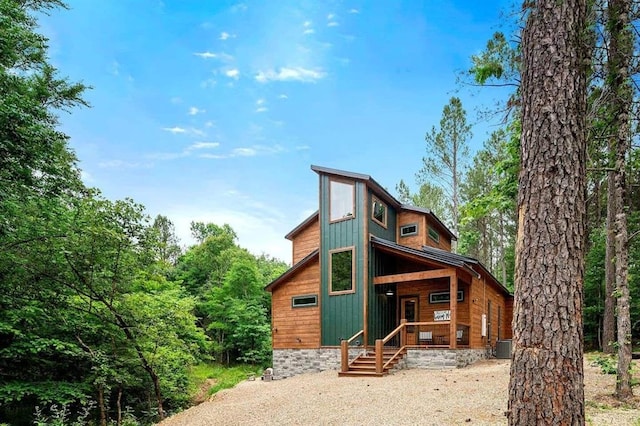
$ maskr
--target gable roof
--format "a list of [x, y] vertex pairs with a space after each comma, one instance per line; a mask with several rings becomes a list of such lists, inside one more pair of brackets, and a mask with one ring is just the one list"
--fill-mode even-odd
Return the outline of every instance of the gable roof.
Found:
[[286, 235], [285, 236], [286, 239], [291, 240], [300, 232], [319, 218], [319, 210], [316, 210], [315, 212], [302, 222], [298, 225]]
[[511, 295], [511, 292], [499, 281], [476, 259], [436, 248], [428, 246], [423, 246], [421, 250], [408, 247], [371, 235], [370, 240], [373, 246], [383, 247], [399, 254], [408, 254], [416, 256], [426, 260], [463, 269], [479, 279], [481, 275], [477, 268], [490, 278], [505, 294]]
[[324, 174], [353, 179], [358, 180], [363, 182], [376, 193], [376, 195], [397, 209], [407, 210], [425, 214], [431, 217], [436, 225], [443, 232], [448, 235], [451, 240], [457, 240], [457, 236], [451, 232], [447, 226], [430, 210], [425, 208], [402, 204], [397, 200], [383, 187], [369, 175], [329, 168], [320, 166], [312, 165], [311, 169], [319, 174]]
[[319, 249], [316, 249], [310, 253], [277, 278], [269, 284], [263, 288], [267, 291], [273, 291], [273, 289], [284, 282], [306, 266], [319, 258]]

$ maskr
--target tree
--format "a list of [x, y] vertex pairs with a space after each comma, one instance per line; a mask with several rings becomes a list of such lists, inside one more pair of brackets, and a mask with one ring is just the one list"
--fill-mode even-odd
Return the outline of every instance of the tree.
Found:
[[453, 96], [443, 110], [439, 131], [435, 126], [425, 136], [427, 154], [423, 159], [423, 168], [417, 173], [418, 180], [422, 183], [426, 183], [430, 180], [437, 181], [450, 200], [447, 206], [450, 213], [452, 229], [454, 233], [458, 233], [459, 219], [460, 193], [460, 185], [463, 179], [464, 167], [469, 155], [467, 142], [471, 135], [470, 127], [466, 121], [466, 113], [459, 98]]
[[518, 214], [513, 342], [513, 357], [509, 390], [508, 422], [513, 425], [532, 424], [584, 424], [582, 301], [584, 272], [586, 165], [586, 70], [589, 50], [585, 41], [587, 8], [585, 0], [568, 0], [563, 2], [540, 0], [533, 2], [525, 2], [526, 24], [522, 34], [522, 113], [521, 168], [519, 179]]
[[627, 399], [633, 396], [631, 385], [631, 330], [628, 273], [628, 262], [629, 256], [626, 205], [626, 160], [629, 149], [631, 110], [633, 98], [629, 73], [634, 41], [630, 21], [631, 0], [608, 0], [608, 20], [607, 27], [609, 31], [608, 61], [607, 65], [608, 75], [607, 81], [611, 94], [609, 102], [612, 124], [612, 133], [609, 144], [610, 154], [616, 161], [612, 174], [613, 197], [612, 204], [607, 207], [613, 209], [615, 240], [615, 278], [617, 302], [617, 331], [618, 363], [616, 389], [615, 393], [618, 399]]

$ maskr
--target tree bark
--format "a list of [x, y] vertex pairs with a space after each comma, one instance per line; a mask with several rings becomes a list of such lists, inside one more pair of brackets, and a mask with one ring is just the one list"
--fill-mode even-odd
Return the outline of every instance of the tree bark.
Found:
[[[604, 297], [605, 301], [603, 323], [603, 336], [602, 349], [604, 353], [614, 354], [614, 344], [616, 340], [615, 327], [615, 310], [616, 298], [614, 294], [616, 286], [615, 259], [615, 208], [614, 201], [615, 183], [613, 171], [609, 171], [607, 178], [607, 207], [606, 230], [605, 272], [605, 293]], [[609, 144], [610, 151], [613, 152], [612, 142], [610, 139]]]
[[105, 403], [104, 398], [104, 387], [101, 383], [98, 387], [98, 402], [100, 413], [100, 425], [102, 426], [106, 426], [107, 424], [107, 419]]
[[586, 142], [586, 71], [588, 52], [586, 41], [586, 0], [540, 0], [524, 2], [528, 15], [523, 34], [521, 169], [519, 183], [513, 339], [514, 346], [509, 389], [508, 421], [510, 425], [584, 424], [583, 349], [582, 311], [585, 242]]
[[608, 62], [607, 66], [608, 74], [607, 80], [612, 94], [610, 98], [611, 108], [612, 128], [616, 132], [614, 145], [616, 151], [609, 153], [615, 155], [614, 179], [615, 248], [616, 252], [615, 273], [617, 304], [617, 329], [618, 357], [617, 377], [615, 394], [618, 399], [624, 400], [633, 396], [631, 385], [631, 375], [629, 370], [631, 363], [631, 329], [628, 276], [628, 236], [626, 210], [626, 160], [630, 138], [630, 117], [632, 94], [629, 79], [630, 60], [633, 53], [633, 37], [630, 27], [630, 18], [631, 0], [610, 0], [608, 4], [608, 18], [607, 27], [609, 31]]

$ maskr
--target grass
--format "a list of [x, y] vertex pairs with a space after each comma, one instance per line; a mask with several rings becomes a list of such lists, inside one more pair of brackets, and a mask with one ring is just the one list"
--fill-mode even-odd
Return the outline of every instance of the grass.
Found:
[[240, 365], [229, 367], [223, 366], [219, 364], [199, 364], [192, 367], [190, 371], [190, 381], [193, 385], [195, 389], [199, 389], [207, 379], [214, 379], [215, 383], [208, 391], [210, 396], [221, 390], [231, 388], [243, 381], [252, 376], [260, 376], [263, 370], [259, 367], [250, 365]]

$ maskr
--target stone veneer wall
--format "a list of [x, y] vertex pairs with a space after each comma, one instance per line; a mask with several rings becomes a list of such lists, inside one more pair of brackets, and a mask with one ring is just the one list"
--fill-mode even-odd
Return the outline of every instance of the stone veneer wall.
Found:
[[[306, 373], [340, 369], [340, 348], [323, 348], [319, 349], [273, 349], [273, 361], [274, 377], [280, 379]], [[480, 349], [408, 349], [406, 357], [395, 368], [415, 368], [428, 369], [461, 368], [471, 364], [481, 359], [488, 359], [491, 355], [490, 350]], [[350, 350], [349, 356], [350, 361], [364, 350], [355, 348]]]
[[[277, 379], [289, 377], [300, 374], [330, 370], [340, 370], [341, 358], [340, 348], [321, 348], [319, 349], [273, 349], [273, 363], [274, 375]], [[354, 348], [349, 350], [349, 359], [352, 360], [365, 349]]]
[[462, 368], [471, 364], [481, 359], [489, 358], [490, 352], [484, 349], [434, 349], [430, 350], [418, 349], [408, 349], [404, 365], [407, 368], [435, 369], [454, 368]]

